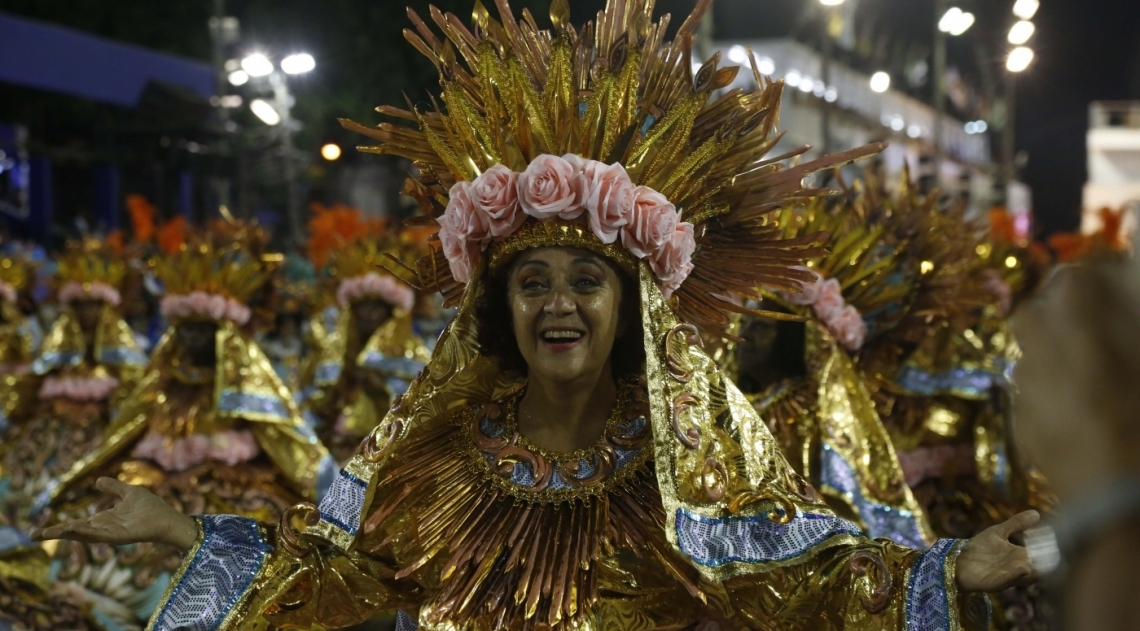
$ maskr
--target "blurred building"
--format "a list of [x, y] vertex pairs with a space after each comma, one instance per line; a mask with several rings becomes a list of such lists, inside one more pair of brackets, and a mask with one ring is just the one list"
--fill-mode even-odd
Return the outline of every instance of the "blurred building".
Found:
[[[744, 66], [729, 89], [740, 87], [748, 90], [754, 83], [748, 65], [747, 49], [753, 50], [760, 72], [786, 82], [779, 128], [787, 133], [775, 153], [807, 144], [813, 147], [806, 157], [818, 157], [826, 144], [833, 151], [848, 149], [877, 141], [887, 141], [890, 145], [879, 157], [889, 177], [900, 177], [904, 165], [909, 166], [911, 176], [950, 194], [964, 196], [980, 210], [995, 202], [994, 189], [995, 166], [992, 160], [989, 137], [976, 122], [960, 121], [946, 114], [942, 119], [942, 158], [940, 172], [934, 174], [934, 134], [937, 115], [933, 108], [919, 100], [893, 89], [877, 92], [872, 89], [869, 75], [833, 61], [830, 65], [828, 83], [822, 81], [824, 60], [821, 54], [806, 44], [790, 39], [763, 39], [759, 40], [722, 40], [714, 43], [726, 61]], [[824, 143], [824, 107], [831, 107], [830, 142]]]
[[1083, 190], [1081, 232], [1092, 233], [1100, 229], [1099, 209], [1105, 208], [1130, 210], [1126, 219], [1125, 232], [1130, 234], [1135, 230], [1137, 209], [1140, 205], [1140, 101], [1101, 101], [1090, 104], [1089, 128], [1086, 136], [1088, 178]]

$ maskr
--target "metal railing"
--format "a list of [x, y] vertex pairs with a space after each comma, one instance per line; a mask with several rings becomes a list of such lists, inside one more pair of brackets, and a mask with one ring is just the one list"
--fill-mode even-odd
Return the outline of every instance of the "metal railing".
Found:
[[1095, 101], [1090, 104], [1090, 129], [1101, 128], [1123, 128], [1140, 129], [1140, 101]]

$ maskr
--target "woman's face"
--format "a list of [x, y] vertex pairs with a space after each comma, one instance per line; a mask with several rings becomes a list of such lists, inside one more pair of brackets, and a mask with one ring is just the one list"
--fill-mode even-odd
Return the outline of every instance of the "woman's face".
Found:
[[619, 316], [622, 291], [621, 280], [616, 271], [598, 255], [583, 249], [547, 247], [525, 251], [514, 262], [508, 278], [508, 299], [516, 341], [531, 376], [555, 383], [568, 383], [584, 379], [595, 380], [609, 367], [610, 355], [621, 325]]
[[367, 339], [382, 325], [391, 317], [391, 309], [387, 303], [377, 298], [366, 298], [351, 303], [352, 316], [358, 332], [362, 339]]
[[87, 333], [93, 332], [98, 325], [100, 315], [102, 310], [103, 304], [102, 300], [95, 300], [87, 299], [85, 300], [77, 300], [72, 303], [72, 307], [76, 315], [77, 321], [83, 331]]
[[179, 323], [175, 330], [175, 336], [190, 363], [196, 366], [210, 366], [216, 362], [216, 351], [215, 338], [217, 331], [217, 324], [211, 321], [190, 320]]

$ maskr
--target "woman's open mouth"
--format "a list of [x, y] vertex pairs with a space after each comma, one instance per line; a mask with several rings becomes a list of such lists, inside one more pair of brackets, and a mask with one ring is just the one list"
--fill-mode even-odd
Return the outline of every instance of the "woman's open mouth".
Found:
[[583, 331], [574, 329], [552, 328], [543, 330], [540, 334], [541, 339], [552, 351], [559, 352], [563, 352], [572, 349], [581, 342], [585, 335]]

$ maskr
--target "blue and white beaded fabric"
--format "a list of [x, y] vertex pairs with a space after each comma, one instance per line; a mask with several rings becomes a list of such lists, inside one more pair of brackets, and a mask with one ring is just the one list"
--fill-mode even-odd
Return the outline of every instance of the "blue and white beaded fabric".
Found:
[[951, 394], [967, 398], [976, 399], [988, 396], [990, 390], [996, 387], [1006, 387], [1009, 383], [1007, 377], [1008, 370], [1004, 362], [999, 362], [995, 370], [987, 370], [975, 368], [956, 367], [941, 373], [929, 373], [913, 366], [904, 366], [900, 369], [896, 381], [901, 388], [909, 393], [919, 396], [931, 396], [939, 394]]
[[916, 549], [926, 549], [926, 544], [916, 517], [912, 512], [873, 501], [865, 496], [859, 483], [855, 469], [841, 454], [825, 443], [821, 449], [821, 485], [835, 493], [846, 498], [856, 510], [867, 528], [867, 535], [873, 538], [887, 538], [901, 545]]
[[342, 371], [342, 364], [334, 362], [319, 364], [315, 371], [314, 378], [314, 383], [320, 386], [323, 386], [335, 384], [339, 378]]
[[246, 592], [264, 564], [271, 548], [263, 539], [256, 520], [230, 515], [200, 516], [203, 529], [203, 540], [193, 556], [184, 563], [185, 570], [172, 590], [169, 598], [155, 618], [151, 630], [156, 631], [209, 631], [217, 628]]
[[237, 390], [223, 390], [218, 399], [217, 409], [225, 414], [238, 415], [247, 414], [268, 415], [280, 418], [291, 418], [291, 413], [287, 405], [280, 397]]
[[44, 375], [56, 369], [66, 366], [77, 366], [82, 363], [83, 357], [81, 353], [66, 351], [48, 351], [43, 353], [33, 361], [31, 368], [31, 372], [38, 375]]
[[395, 631], [416, 631], [418, 628], [418, 620], [403, 610], [398, 610], [397, 613], [396, 620]]
[[396, 376], [412, 379], [424, 368], [425, 364], [419, 360], [402, 356], [387, 355], [376, 351], [369, 351], [360, 361], [359, 366]]
[[358, 530], [363, 509], [368, 483], [345, 470], [341, 470], [338, 476], [320, 502], [319, 509], [321, 518], [351, 536], [355, 536]]
[[948, 561], [953, 562], [956, 557], [956, 551], [963, 542], [956, 539], [939, 539], [932, 547], [921, 554], [911, 567], [908, 583], [905, 609], [906, 631], [951, 631], [958, 628], [957, 619], [957, 603], [951, 602], [951, 595], [957, 591], [950, 583], [954, 576], [949, 572]]
[[114, 347], [106, 347], [101, 350], [99, 359], [101, 363], [108, 365], [127, 366], [138, 366], [145, 365], [148, 361], [146, 354], [137, 348], [133, 348], [124, 346], [118, 346]]
[[733, 562], [756, 563], [786, 561], [802, 555], [831, 538], [840, 535], [860, 536], [862, 532], [854, 523], [832, 515], [800, 512], [786, 524], [777, 523], [764, 515], [716, 518], [700, 515], [679, 507], [676, 513], [676, 532], [679, 548], [695, 562], [706, 567], [719, 567]]

